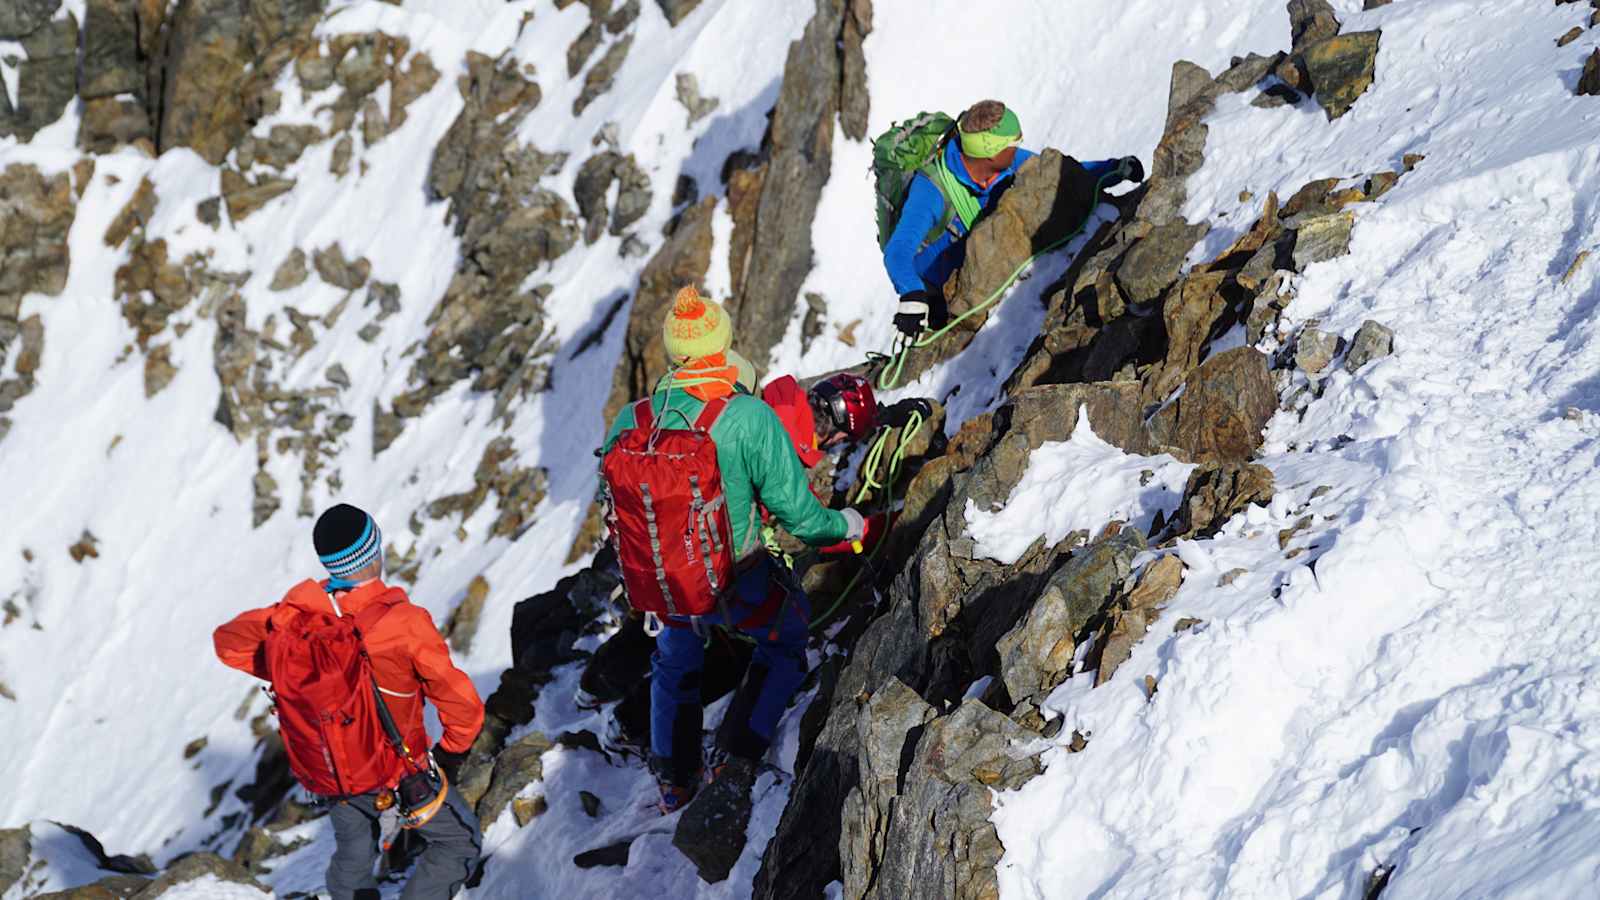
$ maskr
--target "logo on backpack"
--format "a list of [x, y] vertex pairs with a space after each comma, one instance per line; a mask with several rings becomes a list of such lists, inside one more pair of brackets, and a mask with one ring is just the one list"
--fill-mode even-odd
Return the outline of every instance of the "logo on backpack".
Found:
[[662, 616], [695, 617], [716, 610], [732, 586], [736, 572], [731, 526], [711, 429], [727, 405], [727, 398], [711, 400], [688, 429], [668, 429], [658, 423], [649, 397], [634, 404], [634, 426], [622, 432], [602, 459], [601, 470], [609, 501], [607, 519], [630, 604], [638, 611]]

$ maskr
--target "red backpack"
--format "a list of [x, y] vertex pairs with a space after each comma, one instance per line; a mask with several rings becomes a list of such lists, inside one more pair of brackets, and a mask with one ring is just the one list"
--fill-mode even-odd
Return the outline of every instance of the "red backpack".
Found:
[[362, 640], [363, 632], [373, 627], [404, 594], [391, 589], [355, 615], [341, 616], [331, 595], [327, 613], [284, 605], [281, 610], [289, 614], [268, 619], [265, 654], [280, 730], [292, 774], [308, 791], [321, 796], [358, 795], [387, 785], [417, 765], [403, 757], [386, 730], [371, 661]]
[[731, 526], [711, 429], [727, 405], [726, 397], [709, 401], [689, 429], [668, 429], [655, 425], [650, 397], [634, 404], [634, 427], [623, 431], [602, 459], [601, 472], [609, 493], [610, 509], [607, 518], [630, 604], [637, 610], [662, 616], [701, 616], [716, 610], [734, 583], [735, 561]]

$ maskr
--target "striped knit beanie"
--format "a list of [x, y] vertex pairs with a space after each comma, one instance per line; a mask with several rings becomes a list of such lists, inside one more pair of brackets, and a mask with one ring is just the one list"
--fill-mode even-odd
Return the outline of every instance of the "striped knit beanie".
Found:
[[329, 589], [349, 588], [357, 584], [349, 578], [382, 557], [382, 534], [376, 523], [368, 513], [351, 505], [341, 503], [330, 508], [321, 515], [314, 526], [313, 541], [320, 560], [330, 574]]
[[665, 350], [674, 362], [703, 358], [725, 352], [730, 347], [732, 340], [731, 321], [722, 306], [701, 296], [695, 286], [689, 285], [679, 290], [664, 322], [663, 335]]

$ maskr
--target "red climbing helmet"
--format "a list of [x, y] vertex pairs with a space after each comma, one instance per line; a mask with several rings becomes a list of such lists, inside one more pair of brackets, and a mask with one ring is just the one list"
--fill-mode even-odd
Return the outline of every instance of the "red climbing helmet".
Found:
[[876, 423], [878, 408], [870, 383], [864, 378], [846, 373], [839, 373], [817, 383], [809, 391], [810, 403], [819, 423], [827, 423], [837, 432], [844, 434], [851, 440], [861, 440], [871, 432]]

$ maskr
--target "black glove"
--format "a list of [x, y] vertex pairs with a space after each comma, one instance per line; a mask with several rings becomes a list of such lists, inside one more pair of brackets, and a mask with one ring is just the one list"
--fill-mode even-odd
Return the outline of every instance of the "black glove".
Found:
[[906, 426], [914, 414], [920, 416], [924, 422], [932, 417], [932, 406], [929, 401], [919, 398], [907, 398], [896, 403], [884, 410], [880, 418], [880, 424], [893, 428], [902, 428]]
[[443, 773], [450, 784], [455, 784], [461, 766], [468, 756], [468, 752], [455, 753], [444, 749], [441, 744], [436, 744], [430, 752], [435, 764]]
[[1116, 172], [1126, 181], [1137, 183], [1143, 182], [1145, 178], [1145, 170], [1140, 160], [1135, 156], [1125, 156], [1118, 161]]
[[903, 334], [910, 338], [917, 338], [924, 330], [936, 330], [944, 327], [948, 318], [947, 306], [942, 295], [923, 290], [909, 292], [901, 296], [894, 320], [895, 327]]

